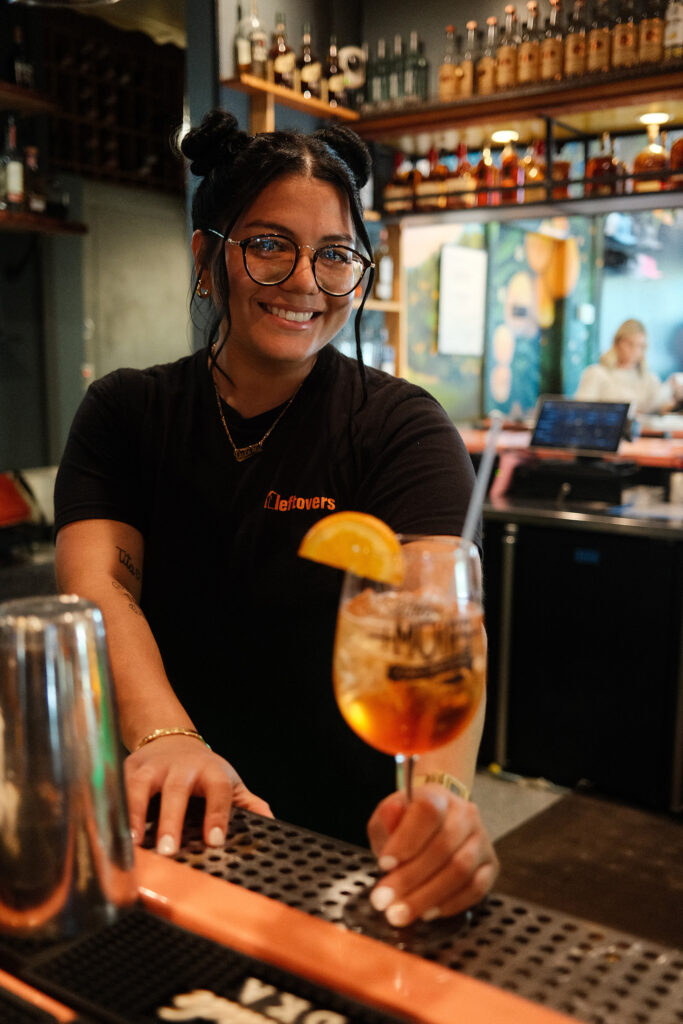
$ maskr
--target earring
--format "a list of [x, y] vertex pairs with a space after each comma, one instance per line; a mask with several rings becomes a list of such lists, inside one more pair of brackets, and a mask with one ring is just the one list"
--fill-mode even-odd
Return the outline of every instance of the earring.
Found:
[[196, 293], [199, 298], [207, 298], [210, 294], [210, 289], [203, 286], [201, 279], [197, 282], [196, 289]]

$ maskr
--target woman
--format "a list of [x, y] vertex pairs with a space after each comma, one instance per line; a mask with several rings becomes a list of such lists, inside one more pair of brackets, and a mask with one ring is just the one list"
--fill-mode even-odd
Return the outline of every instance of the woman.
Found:
[[575, 398], [588, 401], [628, 402], [633, 404], [637, 414], [660, 413], [669, 411], [673, 404], [670, 383], [663, 384], [656, 375], [646, 368], [645, 353], [647, 346], [647, 335], [645, 327], [638, 319], [628, 319], [615, 332], [612, 347], [600, 357], [598, 364], [587, 367], [581, 377]]
[[[393, 793], [391, 759], [369, 749], [342, 723], [334, 702], [329, 672], [341, 573], [296, 557], [300, 540], [314, 521], [334, 510], [355, 509], [375, 514], [403, 533], [458, 534], [472, 487], [472, 464], [444, 410], [423, 390], [345, 358], [329, 343], [350, 315], [355, 287], [370, 276], [370, 247], [358, 194], [369, 173], [368, 151], [354, 133], [339, 126], [307, 136], [282, 131], [249, 138], [229, 113], [215, 111], [185, 137], [181, 147], [200, 179], [193, 201], [195, 297], [209, 316], [208, 349], [149, 371], [119, 370], [92, 384], [74, 421], [56, 485], [57, 568], [60, 587], [98, 602], [105, 616], [123, 740], [131, 752], [125, 763], [132, 830], [142, 837], [149, 797], [161, 791], [157, 849], [169, 855], [177, 849], [189, 795], [205, 796], [204, 841], [223, 845], [231, 802], [324, 832], [359, 842], [367, 819], [371, 845], [387, 874], [372, 899], [394, 924], [461, 911], [488, 891], [497, 873], [496, 859], [475, 807], [438, 783], [423, 785], [410, 808]], [[471, 785], [484, 709], [459, 742], [425, 760], [426, 770], [451, 773]]]

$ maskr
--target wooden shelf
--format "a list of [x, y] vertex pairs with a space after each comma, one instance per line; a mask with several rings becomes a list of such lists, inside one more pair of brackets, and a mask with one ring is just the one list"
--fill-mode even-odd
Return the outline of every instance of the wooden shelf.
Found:
[[640, 114], [654, 109], [666, 111], [670, 116], [669, 128], [675, 124], [683, 125], [683, 62], [672, 62], [655, 70], [637, 69], [626, 76], [617, 72], [585, 77], [578, 84], [570, 80], [550, 85], [546, 83], [523, 87], [489, 96], [478, 96], [448, 104], [438, 103], [403, 109], [362, 115], [353, 128], [363, 137], [398, 146], [408, 137], [423, 136], [430, 138], [452, 131], [458, 135], [473, 129], [475, 138], [468, 139], [473, 146], [478, 138], [484, 139], [497, 127], [513, 127], [520, 132], [520, 142], [537, 136], [546, 119], [555, 120], [554, 131], [556, 138], [571, 138], [577, 133], [598, 134], [605, 129], [614, 132], [625, 127], [638, 128], [637, 118]]
[[219, 80], [222, 86], [246, 93], [251, 97], [250, 130], [253, 134], [274, 131], [274, 103], [320, 118], [357, 122], [359, 118], [358, 112], [339, 106], [332, 106], [328, 103], [314, 98], [308, 99], [291, 89], [274, 84], [248, 74], [243, 74], [236, 77]]
[[429, 211], [386, 216], [387, 223], [398, 223], [416, 225], [437, 223], [442, 224], [466, 221], [472, 223], [505, 222], [566, 216], [588, 216], [621, 212], [627, 213], [659, 209], [683, 209], [683, 190], [651, 193], [633, 193], [625, 195], [586, 197], [539, 202]]
[[6, 110], [27, 115], [32, 115], [56, 112], [56, 106], [46, 95], [35, 90], [0, 81], [0, 110]]
[[15, 232], [45, 234], [85, 234], [89, 228], [83, 223], [65, 220], [59, 218], [28, 213], [16, 213], [8, 211], [0, 211], [0, 232]]

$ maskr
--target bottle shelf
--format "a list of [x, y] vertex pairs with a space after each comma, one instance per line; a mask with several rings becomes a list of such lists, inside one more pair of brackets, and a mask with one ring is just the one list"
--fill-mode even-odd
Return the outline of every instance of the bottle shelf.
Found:
[[248, 94], [251, 100], [250, 131], [255, 134], [274, 130], [274, 103], [320, 118], [357, 122], [360, 116], [358, 112], [342, 106], [332, 106], [328, 103], [317, 99], [304, 97], [293, 90], [264, 80], [248, 74], [242, 74], [236, 77], [220, 79], [220, 85]]
[[42, 234], [86, 234], [88, 229], [86, 225], [82, 223], [49, 216], [29, 213], [5, 211], [0, 211], [0, 232], [14, 232]]
[[683, 61], [675, 61], [649, 68], [630, 69], [628, 73], [613, 71], [555, 83], [539, 83], [485, 96], [476, 96], [450, 103], [436, 103], [362, 114], [354, 128], [361, 136], [399, 147], [406, 136], [442, 134], [450, 129], [461, 130], [471, 127], [479, 129], [482, 138], [498, 127], [521, 126], [520, 143], [532, 139], [539, 123], [548, 118], [555, 120], [555, 138], [574, 138], [577, 133], [598, 134], [602, 131], [615, 132], [626, 124], [633, 129], [640, 113], [651, 111], [653, 103], [670, 115], [670, 127], [674, 123], [683, 124]]
[[25, 115], [35, 115], [55, 112], [57, 107], [48, 96], [36, 90], [12, 84], [4, 81], [0, 81], [0, 110], [6, 110]]
[[[658, 209], [683, 209], [683, 190], [668, 191], [546, 200], [537, 202], [477, 206], [465, 208], [407, 212], [399, 214], [386, 214], [386, 221], [393, 223], [401, 222], [414, 224], [434, 223], [436, 217], [439, 223], [465, 221], [477, 223], [516, 221], [530, 219], [540, 219], [561, 216], [588, 216], [618, 212], [630, 213]], [[478, 189], [475, 194], [488, 191], [501, 192], [500, 186], [489, 190]], [[535, 183], [534, 188], [541, 187]]]

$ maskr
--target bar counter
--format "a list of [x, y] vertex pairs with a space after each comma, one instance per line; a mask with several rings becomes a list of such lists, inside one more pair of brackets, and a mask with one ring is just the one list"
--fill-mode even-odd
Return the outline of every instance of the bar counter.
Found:
[[[345, 927], [346, 907], [359, 902], [361, 890], [377, 877], [375, 861], [369, 851], [236, 808], [223, 851], [203, 848], [199, 819], [186, 827], [181, 850], [174, 859], [162, 858], [149, 848], [136, 851], [136, 869], [142, 904], [107, 928], [27, 960], [21, 969], [0, 974], [0, 1019], [34, 1024], [39, 1018], [1, 1016], [3, 993], [13, 992], [43, 1007], [42, 1024], [73, 1020], [128, 1024], [151, 1024], [156, 1020], [276, 1020], [298, 1024], [385, 1024], [412, 1021], [432, 1024], [559, 1024], [574, 1019], [591, 1024], [678, 1024], [683, 1006], [683, 950], [497, 892], [462, 917], [393, 930], [369, 906], [365, 924]], [[183, 1015], [180, 1010], [157, 1013], [159, 1006], [172, 1007], [174, 997], [201, 988], [223, 998], [248, 987], [256, 1001], [237, 1000], [262, 1016]], [[367, 936], [378, 920], [381, 940]], [[32, 998], [26, 985], [43, 994]], [[627, 834], [616, 839], [628, 845]]]
[[[605, 461], [628, 461], [644, 467], [658, 467], [663, 469], [676, 470], [683, 469], [683, 437], [666, 438], [666, 437], [642, 436], [630, 441], [622, 441], [617, 454], [604, 456]], [[526, 429], [520, 430], [504, 429], [498, 437], [496, 449], [499, 454], [504, 452], [527, 453], [532, 432]], [[482, 429], [458, 426], [458, 430], [470, 454], [477, 455], [483, 451], [488, 431]], [[559, 459], [563, 457], [561, 453], [554, 449], [533, 449], [533, 454], [541, 458]], [[574, 457], [570, 454], [564, 454], [565, 458], [570, 459]]]

